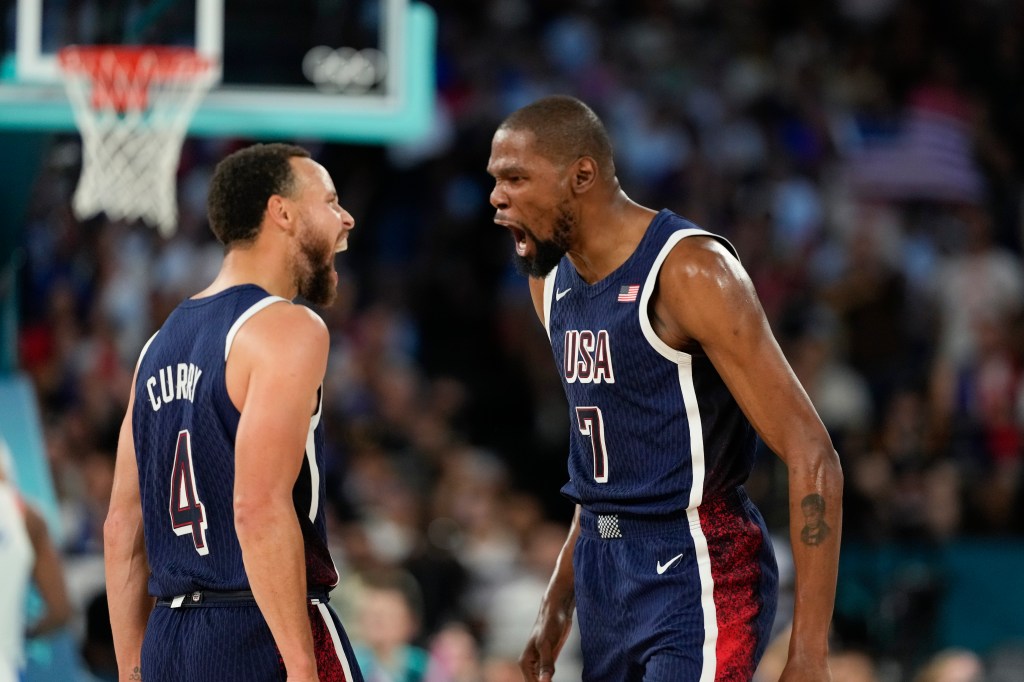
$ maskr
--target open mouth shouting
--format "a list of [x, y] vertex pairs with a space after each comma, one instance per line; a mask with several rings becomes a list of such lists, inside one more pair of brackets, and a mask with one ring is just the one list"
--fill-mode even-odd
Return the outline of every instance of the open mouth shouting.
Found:
[[508, 228], [512, 234], [514, 239], [516, 254], [522, 257], [525, 257], [529, 250], [528, 236], [526, 231], [520, 228], [512, 226], [508, 226]]
[[507, 229], [513, 237], [516, 254], [520, 257], [526, 257], [531, 249], [531, 242], [536, 243], [536, 241], [527, 230], [517, 225], [503, 219], [499, 216], [496, 216], [494, 222], [498, 225]]

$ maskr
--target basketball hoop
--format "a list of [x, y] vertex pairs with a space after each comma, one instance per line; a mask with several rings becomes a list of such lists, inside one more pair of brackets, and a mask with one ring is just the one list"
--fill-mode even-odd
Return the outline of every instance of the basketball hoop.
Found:
[[202, 98], [215, 81], [212, 61], [187, 48], [143, 46], [70, 46], [58, 51], [58, 63], [83, 143], [82, 171], [71, 205], [80, 220], [103, 212], [113, 220], [141, 219], [157, 227], [164, 238], [173, 235], [177, 226], [176, 174], [187, 127]]

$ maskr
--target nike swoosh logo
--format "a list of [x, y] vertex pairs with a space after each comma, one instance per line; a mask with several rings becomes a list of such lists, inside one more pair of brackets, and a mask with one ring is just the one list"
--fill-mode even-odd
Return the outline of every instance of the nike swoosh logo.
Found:
[[681, 553], [671, 559], [666, 563], [664, 565], [659, 561], [657, 565], [657, 573], [660, 575], [677, 563], [684, 555]]
[[571, 291], [571, 287], [563, 291], [556, 291], [556, 301], [560, 300]]

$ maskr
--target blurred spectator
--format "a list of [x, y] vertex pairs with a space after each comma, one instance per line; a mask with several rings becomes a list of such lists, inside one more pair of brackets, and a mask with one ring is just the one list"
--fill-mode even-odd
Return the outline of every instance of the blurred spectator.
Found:
[[366, 682], [422, 682], [426, 673], [429, 653], [413, 644], [419, 630], [422, 608], [422, 598], [414, 579], [404, 572], [390, 571], [365, 577], [358, 607], [358, 637], [353, 636], [353, 644], [358, 662]]
[[906, 278], [902, 271], [903, 226], [897, 209], [892, 205], [861, 202], [853, 205], [840, 245], [844, 258], [839, 271], [830, 274], [823, 287], [823, 299], [837, 315], [842, 325], [842, 334], [832, 342], [841, 340], [851, 367], [863, 376], [868, 383], [874, 405], [883, 406], [900, 383], [913, 380], [915, 371], [913, 360], [908, 364], [907, 349], [912, 348], [911, 323], [916, 320], [919, 324], [927, 321], [920, 310], [913, 310]]
[[967, 650], [953, 649], [939, 652], [913, 677], [913, 682], [984, 682], [985, 676], [984, 666], [977, 654]]
[[868, 384], [861, 375], [844, 361], [840, 354], [842, 346], [837, 320], [824, 306], [809, 304], [783, 318], [784, 349], [796, 375], [807, 392], [819, 415], [829, 432], [838, 451], [844, 452], [847, 437], [863, 437], [871, 427], [873, 416], [873, 403]]
[[980, 324], [987, 320], [1010, 320], [1024, 308], [1024, 268], [1020, 256], [993, 241], [992, 217], [982, 207], [964, 206], [950, 214], [949, 237], [954, 243], [952, 252], [943, 259], [935, 280], [942, 323], [939, 342], [939, 361], [957, 366], [971, 362], [978, 351], [977, 332]]
[[[13, 482], [13, 461], [5, 441], [0, 434], [0, 563], [4, 568], [4, 583], [0, 598], [0, 681], [11, 682], [19, 680], [24, 669], [26, 640], [49, 634], [67, 623], [72, 613], [64, 582], [61, 558], [50, 538], [46, 522], [39, 512], [18, 493]], [[42, 613], [30, 616], [28, 594], [33, 584], [41, 597]]]
[[837, 652], [830, 657], [830, 666], [833, 677], [833, 682], [880, 682], [876, 669], [876, 665], [868, 654], [862, 651], [851, 650]]
[[[497, 588], [490, 602], [485, 629], [485, 654], [489, 661], [517, 661], [525, 645], [524, 636], [530, 632], [537, 617], [537, 609], [554, 568], [568, 529], [561, 524], [545, 523], [533, 527], [524, 535], [516, 575]], [[574, 625], [558, 659], [554, 678], [555, 682], [579, 680], [582, 674], [579, 629]]]
[[469, 627], [464, 623], [453, 621], [443, 626], [433, 638], [430, 647], [430, 663], [424, 682], [483, 682], [479, 646], [476, 638]]
[[978, 529], [1007, 530], [1014, 521], [1012, 507], [1024, 462], [1024, 423], [1018, 419], [1024, 383], [1024, 350], [1014, 345], [1009, 320], [983, 316], [975, 320], [976, 349], [971, 358], [957, 365], [938, 363], [933, 378], [933, 416], [942, 443], [960, 467], [966, 480], [976, 486], [980, 496], [969, 501], [980, 517], [974, 520]]
[[458, 448], [446, 453], [435, 488], [432, 513], [436, 518], [449, 519], [454, 523], [456, 536], [452, 539], [454, 555], [469, 574], [468, 590], [465, 596], [467, 613], [474, 627], [482, 627], [492, 611], [492, 602], [496, 589], [508, 581], [512, 574], [519, 551], [519, 538], [510, 522], [510, 508], [507, 502], [509, 487], [506, 467], [490, 452], [472, 448]]

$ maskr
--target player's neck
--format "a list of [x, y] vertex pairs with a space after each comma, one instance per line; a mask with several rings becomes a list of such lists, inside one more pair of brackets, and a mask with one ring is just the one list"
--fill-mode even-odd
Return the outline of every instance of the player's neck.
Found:
[[270, 294], [291, 300], [297, 296], [294, 274], [279, 253], [272, 253], [272, 249], [263, 248], [258, 244], [248, 248], [238, 248], [229, 250], [225, 255], [220, 271], [214, 281], [194, 298], [200, 298], [218, 293], [231, 287], [246, 284], [253, 284], [262, 288]]
[[614, 199], [599, 210], [583, 210], [575, 245], [567, 254], [582, 279], [590, 284], [600, 281], [620, 267], [634, 252], [656, 212], [633, 202], [624, 193], [619, 192]]

